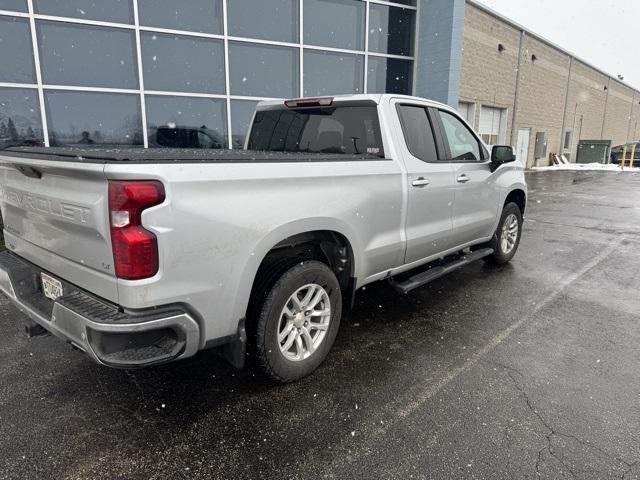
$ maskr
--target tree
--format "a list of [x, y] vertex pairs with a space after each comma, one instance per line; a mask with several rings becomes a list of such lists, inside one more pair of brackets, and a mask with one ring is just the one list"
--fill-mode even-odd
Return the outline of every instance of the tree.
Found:
[[0, 125], [0, 138], [4, 138], [8, 136], [8, 130], [6, 124], [3, 122], [1, 122]]
[[12, 119], [10, 118], [8, 119], [7, 132], [10, 139], [14, 141], [18, 139], [18, 133], [14, 123]]
[[26, 137], [30, 139], [35, 138], [35, 133], [31, 125], [27, 129], [26, 133]]

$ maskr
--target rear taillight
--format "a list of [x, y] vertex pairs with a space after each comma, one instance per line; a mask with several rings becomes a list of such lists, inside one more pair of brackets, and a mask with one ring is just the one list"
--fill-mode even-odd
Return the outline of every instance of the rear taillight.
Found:
[[153, 277], [159, 270], [159, 258], [157, 240], [155, 235], [142, 227], [141, 215], [144, 210], [164, 202], [165, 192], [162, 183], [157, 181], [109, 181], [109, 202], [111, 233], [116, 276], [126, 280], [138, 280]]

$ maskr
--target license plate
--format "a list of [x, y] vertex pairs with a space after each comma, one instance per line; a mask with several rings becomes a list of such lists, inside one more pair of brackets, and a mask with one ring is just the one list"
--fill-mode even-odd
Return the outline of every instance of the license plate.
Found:
[[44, 273], [41, 273], [42, 283], [44, 295], [51, 300], [55, 300], [63, 295], [63, 288], [62, 283], [58, 280]]

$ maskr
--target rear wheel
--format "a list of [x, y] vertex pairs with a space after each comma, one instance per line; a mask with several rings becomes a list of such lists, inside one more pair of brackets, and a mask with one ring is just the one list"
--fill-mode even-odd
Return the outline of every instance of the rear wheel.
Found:
[[317, 261], [307, 261], [295, 265], [283, 273], [270, 289], [259, 310], [256, 328], [256, 351], [257, 363], [268, 379], [277, 383], [287, 383], [303, 378], [317, 369], [324, 360], [334, 343], [339, 327], [342, 308], [341, 290], [336, 275], [324, 264]]
[[523, 220], [521, 211], [517, 204], [513, 203], [509, 203], [505, 205], [497, 230], [491, 243], [491, 246], [494, 250], [494, 254], [488, 257], [487, 260], [495, 264], [501, 265], [510, 262], [517, 252], [521, 240]]

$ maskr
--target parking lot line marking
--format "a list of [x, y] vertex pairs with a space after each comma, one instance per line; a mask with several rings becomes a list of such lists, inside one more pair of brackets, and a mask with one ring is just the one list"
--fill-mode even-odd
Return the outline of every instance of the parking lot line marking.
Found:
[[489, 353], [508, 338], [517, 330], [524, 325], [534, 316], [559, 296], [572, 284], [597, 266], [618, 249], [626, 238], [621, 236], [617, 241], [611, 244], [578, 271], [569, 275], [559, 282], [558, 286], [540, 302], [536, 306], [531, 312], [497, 334], [489, 342], [472, 354], [470, 358], [461, 365], [451, 370], [441, 379], [428, 387], [413, 401], [397, 412], [398, 418], [403, 419], [420, 408], [425, 403], [445, 388], [458, 377], [473, 367]]

